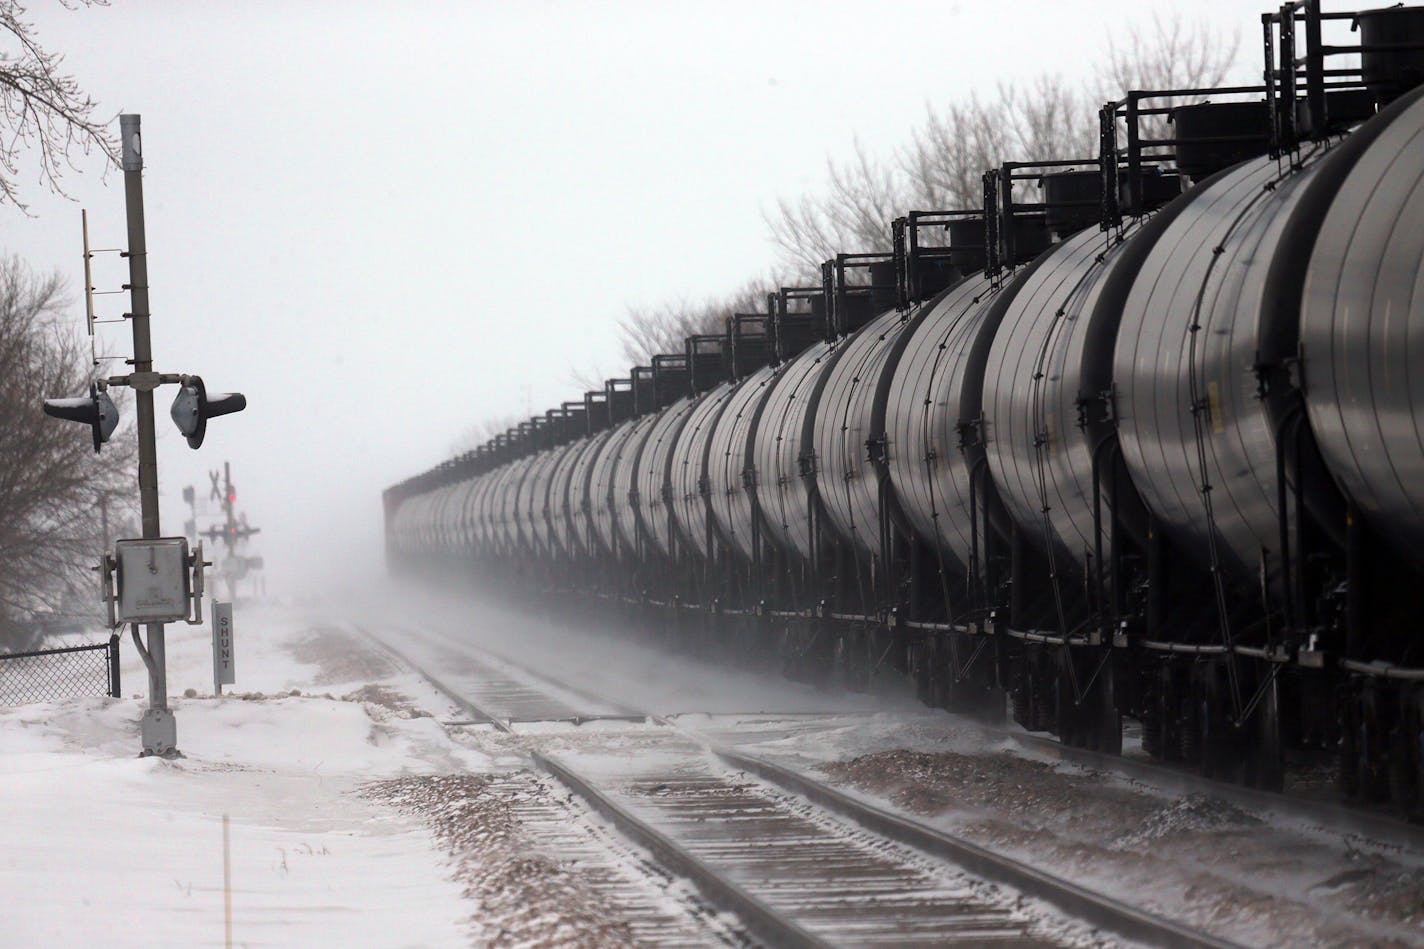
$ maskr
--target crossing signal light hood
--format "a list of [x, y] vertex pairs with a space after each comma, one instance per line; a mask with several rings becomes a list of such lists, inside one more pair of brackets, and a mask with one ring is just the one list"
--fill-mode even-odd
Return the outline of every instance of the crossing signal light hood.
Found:
[[44, 399], [43, 408], [45, 413], [51, 417], [79, 422], [91, 426], [94, 450], [99, 452], [102, 444], [108, 440], [117, 426], [119, 417], [117, 407], [107, 393], [91, 382], [88, 397], [52, 399]]
[[181, 386], [169, 413], [191, 448], [197, 449], [203, 443], [208, 419], [241, 411], [246, 408], [246, 397], [240, 393], [208, 393], [201, 377], [193, 375]]

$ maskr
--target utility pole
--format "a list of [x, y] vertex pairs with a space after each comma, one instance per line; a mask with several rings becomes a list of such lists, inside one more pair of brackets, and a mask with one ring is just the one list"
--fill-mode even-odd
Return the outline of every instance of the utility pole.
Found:
[[[119, 116], [126, 205], [130, 308], [134, 352], [129, 385], [135, 390], [139, 460], [138, 472], [142, 537], [151, 540], [161, 537], [153, 389], [160, 383], [153, 370], [142, 175], [143, 169], [140, 116], [134, 113]], [[168, 707], [166, 673], [165, 628], [163, 623], [147, 624], [147, 654], [144, 658], [149, 674], [149, 707], [142, 718], [141, 730], [144, 754], [176, 755], [176, 722]]]

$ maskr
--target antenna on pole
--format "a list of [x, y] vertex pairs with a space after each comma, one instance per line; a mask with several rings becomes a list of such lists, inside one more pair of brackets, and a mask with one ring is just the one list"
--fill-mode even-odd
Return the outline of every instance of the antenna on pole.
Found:
[[93, 285], [91, 264], [92, 254], [90, 249], [87, 219], [87, 209], [81, 209], [85, 295], [87, 329], [91, 345], [91, 357], [93, 365], [99, 365], [95, 336], [95, 320], [93, 300]]

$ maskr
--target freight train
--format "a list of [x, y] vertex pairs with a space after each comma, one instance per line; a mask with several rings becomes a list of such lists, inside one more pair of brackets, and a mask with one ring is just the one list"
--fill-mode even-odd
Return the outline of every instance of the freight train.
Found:
[[[392, 570], [495, 586], [610, 615], [700, 648], [776, 661], [789, 673], [861, 688], [897, 676], [934, 707], [1013, 719], [1074, 745], [1118, 753], [1127, 718], [1149, 754], [1257, 787], [1281, 788], [1289, 756], [1330, 757], [1346, 796], [1424, 810], [1424, 198], [1424, 7], [1324, 13], [1316, 0], [1298, 0], [1263, 16], [1264, 84], [1217, 89], [1130, 91], [1101, 109], [1099, 154], [1069, 161], [1009, 161], [985, 172], [982, 207], [910, 213], [890, 224], [888, 252], [841, 254], [824, 264], [818, 284], [771, 293], [765, 312], [729, 314], [725, 333], [707, 335], [384, 492], [387, 552]], [[1357, 45], [1327, 45], [1321, 37], [1344, 21], [1359, 31]]]

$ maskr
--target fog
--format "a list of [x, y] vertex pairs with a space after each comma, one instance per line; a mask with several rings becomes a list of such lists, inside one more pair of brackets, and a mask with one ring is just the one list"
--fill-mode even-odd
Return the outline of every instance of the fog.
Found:
[[[733, 288], [775, 262], [762, 213], [779, 196], [796, 196], [821, 182], [827, 156], [846, 156], [857, 137], [872, 154], [889, 154], [923, 117], [927, 105], [1051, 69], [1071, 78], [1092, 75], [1107, 47], [1107, 28], [1150, 23], [1153, 7], [1124, 0], [1055, 0], [1051, 2], [753, 3], [117, 3], [106, 8], [33, 7], [38, 34], [108, 114], [142, 114], [154, 347], [159, 371], [200, 372], [211, 389], [245, 391], [248, 411], [212, 422], [202, 451], [191, 452], [165, 418], [173, 390], [158, 393], [164, 530], [182, 530], [182, 485], [208, 490], [206, 471], [231, 461], [240, 507], [263, 532], [251, 549], [266, 556], [269, 587], [282, 593], [363, 581], [381, 570], [379, 491], [444, 459], [461, 431], [484, 418], [535, 413], [579, 393], [572, 370], [624, 373], [615, 324], [627, 304], [702, 297]], [[88, 208], [94, 247], [119, 247], [123, 239], [123, 181], [91, 156], [64, 180], [69, 200], [43, 192], [32, 164], [21, 168], [31, 216], [5, 208], [0, 246], [41, 270], [59, 269], [70, 278], [76, 326], [82, 321], [79, 208]], [[1238, 39], [1247, 76], [1256, 68], [1258, 6], [1213, 0], [1180, 6]], [[98, 289], [117, 289], [126, 276], [115, 256], [98, 262]], [[100, 339], [102, 353], [128, 355], [127, 326]], [[119, 316], [126, 296], [100, 297], [100, 316]]]

